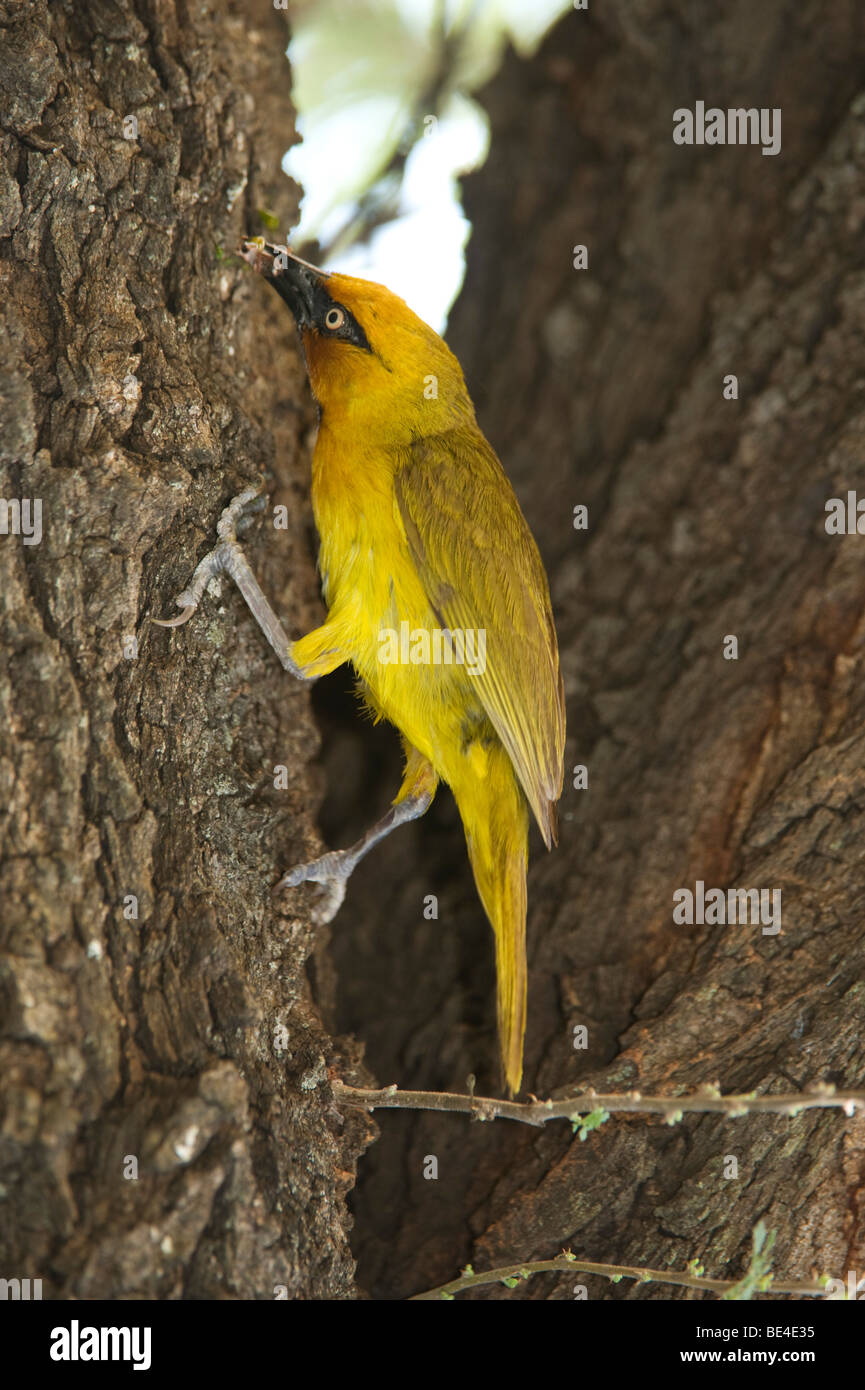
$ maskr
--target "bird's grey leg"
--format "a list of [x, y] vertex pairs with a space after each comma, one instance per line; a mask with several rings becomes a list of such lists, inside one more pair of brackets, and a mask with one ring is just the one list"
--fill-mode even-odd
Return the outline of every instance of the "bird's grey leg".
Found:
[[321, 884], [325, 890], [318, 914], [324, 921], [330, 921], [338, 910], [345, 896], [347, 881], [362, 858], [377, 844], [398, 827], [422, 816], [428, 808], [433, 798], [433, 791], [424, 791], [394, 803], [383, 817], [350, 848], [332, 851], [313, 861], [295, 866], [282, 877], [275, 888], [295, 887], [306, 881]]
[[[262, 631], [286, 670], [299, 679], [314, 680], [291, 657], [292, 644], [254, 576], [236, 536], [237, 522], [244, 510], [259, 494], [259, 488], [249, 488], [235, 498], [223, 512], [217, 527], [219, 542], [199, 563], [188, 587], [175, 600], [181, 611], [173, 620], [152, 619], [161, 626], [174, 627], [185, 624], [196, 610], [211, 579], [225, 572], [234, 580]], [[319, 921], [330, 922], [344, 899], [347, 881], [359, 861], [378, 843], [396, 828], [421, 816], [431, 803], [438, 780], [431, 766], [416, 753], [410, 756], [400, 797], [377, 823], [350, 848], [325, 854], [317, 860], [295, 866], [284, 875], [276, 888], [295, 887], [306, 881], [320, 884], [325, 889], [315, 914]]]
[[218, 544], [199, 563], [188, 587], [176, 598], [176, 605], [183, 611], [172, 619], [151, 619], [154, 623], [167, 627], [177, 627], [186, 623], [198, 607], [210, 579], [224, 573], [233, 579], [261, 630], [285, 669], [298, 679], [310, 679], [291, 657], [291, 642], [257, 581], [236, 537], [237, 522], [244, 510], [261, 493], [257, 487], [250, 487], [240, 494], [224, 509], [217, 526]]

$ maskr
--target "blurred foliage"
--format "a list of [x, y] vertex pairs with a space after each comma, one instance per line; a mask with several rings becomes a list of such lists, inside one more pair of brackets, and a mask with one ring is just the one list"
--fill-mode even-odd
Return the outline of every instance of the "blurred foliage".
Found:
[[463, 136], [441, 148], [453, 177], [482, 161], [486, 151], [486, 123], [481, 109], [468, 98], [496, 72], [509, 41], [523, 57], [531, 54], [552, 22], [571, 5], [563, 0], [439, 0], [293, 0], [289, 7], [292, 33], [289, 51], [303, 143], [287, 155], [286, 168], [305, 190], [298, 244], [320, 241], [323, 260], [368, 237], [379, 226], [399, 215], [406, 164], [419, 139], [438, 135], [438, 121], [462, 124]]

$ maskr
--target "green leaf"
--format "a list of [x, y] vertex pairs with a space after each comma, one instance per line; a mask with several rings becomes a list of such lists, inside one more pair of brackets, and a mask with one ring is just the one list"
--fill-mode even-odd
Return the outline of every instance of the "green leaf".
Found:
[[585, 1141], [589, 1133], [601, 1127], [610, 1117], [609, 1112], [602, 1108], [594, 1110], [585, 1116], [575, 1114], [569, 1117], [572, 1125], [572, 1131], [579, 1134], [579, 1138], [581, 1142]]
[[774, 1277], [771, 1271], [771, 1259], [776, 1237], [776, 1231], [768, 1232], [762, 1218], [754, 1228], [752, 1235], [752, 1252], [748, 1269], [742, 1279], [722, 1295], [722, 1300], [733, 1301], [746, 1301], [751, 1299], [756, 1292], [765, 1292], [770, 1289]]

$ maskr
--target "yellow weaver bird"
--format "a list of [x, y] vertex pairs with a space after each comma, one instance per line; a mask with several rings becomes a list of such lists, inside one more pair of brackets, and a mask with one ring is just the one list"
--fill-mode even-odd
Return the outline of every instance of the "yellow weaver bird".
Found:
[[[496, 939], [498, 1029], [505, 1080], [512, 1095], [521, 1085], [526, 1008], [526, 882], [529, 808], [549, 849], [557, 838], [556, 803], [562, 792], [565, 725], [564, 697], [548, 585], [538, 550], [497, 456], [480, 430], [459, 363], [440, 337], [384, 286], [310, 266], [284, 248], [258, 239], [244, 244], [242, 255], [289, 304], [301, 335], [311, 387], [322, 413], [312, 467], [312, 505], [321, 543], [320, 566], [328, 615], [324, 624], [296, 642], [289, 641], [255, 579], [235, 538], [235, 521], [256, 490], [245, 492], [222, 514], [219, 545], [202, 561], [178, 604], [184, 611], [168, 625], [186, 622], [215, 573], [231, 573], [286, 669], [300, 679], [315, 679], [350, 661], [370, 710], [399, 729], [405, 749], [405, 777], [390, 812], [355, 845], [289, 871], [280, 887], [312, 880], [328, 887], [338, 907], [348, 877], [364, 854], [390, 830], [425, 813], [441, 779], [451, 788], [461, 816], [476, 886]], [[411, 634], [413, 660], [403, 639], [387, 655], [386, 634]], [[460, 661], [459, 633], [475, 659]], [[420, 638], [443, 634], [439, 647]]]

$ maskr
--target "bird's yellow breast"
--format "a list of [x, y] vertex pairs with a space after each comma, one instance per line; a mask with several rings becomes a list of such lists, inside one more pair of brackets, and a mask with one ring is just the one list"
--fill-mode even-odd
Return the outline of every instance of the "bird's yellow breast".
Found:
[[[321, 429], [313, 463], [312, 505], [320, 540], [320, 566], [329, 619], [339, 630], [341, 648], [364, 683], [374, 710], [394, 724], [413, 746], [423, 753], [447, 782], [452, 780], [468, 739], [474, 732], [491, 733], [467, 665], [434, 659], [442, 650], [440, 621], [430, 604], [414, 565], [394, 493], [392, 469], [377, 454], [355, 449], [349, 458], [341, 452], [329, 431]], [[430, 660], [415, 660], [423, 641], [429, 640]]]

